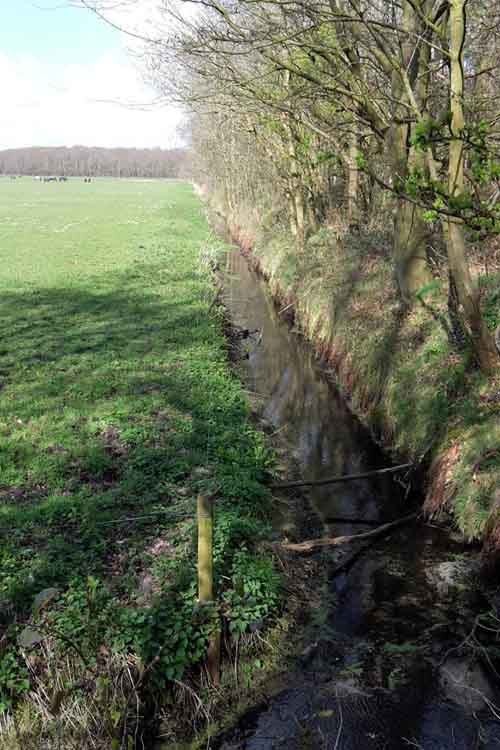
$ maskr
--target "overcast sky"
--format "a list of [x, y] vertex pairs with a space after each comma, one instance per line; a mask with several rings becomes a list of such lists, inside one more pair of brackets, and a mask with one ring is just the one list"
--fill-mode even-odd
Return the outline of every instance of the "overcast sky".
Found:
[[0, 149], [24, 146], [86, 145], [90, 146], [171, 147], [179, 144], [176, 127], [180, 119], [179, 113], [171, 108], [149, 107], [147, 112], [126, 105], [152, 104], [156, 94], [147, 87], [126, 52], [126, 37], [88, 11], [65, 6], [64, 0], [0, 0]]

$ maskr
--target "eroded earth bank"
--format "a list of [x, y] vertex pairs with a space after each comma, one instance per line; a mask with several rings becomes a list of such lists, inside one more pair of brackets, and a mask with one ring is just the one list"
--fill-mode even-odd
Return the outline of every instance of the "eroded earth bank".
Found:
[[[288, 748], [418, 748], [500, 748], [500, 698], [496, 644], [500, 598], [480, 581], [478, 548], [464, 543], [462, 535], [424, 521], [408, 524], [371, 543], [358, 542], [305, 554], [287, 551], [283, 544], [313, 537], [357, 534], [409, 513], [423, 501], [419, 477], [404, 472], [351, 482], [277, 493], [275, 517], [277, 553], [288, 577], [290, 596], [301, 611], [296, 632], [289, 635], [297, 642], [296, 655], [285, 672], [270, 682], [264, 696], [229, 730], [212, 739], [212, 747], [222, 750]], [[308, 479], [359, 473], [391, 464], [335, 390], [331, 375], [317, 359], [300, 332], [286, 323], [286, 308], [273, 302], [266, 283], [251, 270], [243, 256], [236, 250], [226, 257], [224, 302], [241, 335], [239, 346], [241, 376], [254, 396], [255, 409], [292, 474]], [[301, 579], [300, 591], [293, 583]]]

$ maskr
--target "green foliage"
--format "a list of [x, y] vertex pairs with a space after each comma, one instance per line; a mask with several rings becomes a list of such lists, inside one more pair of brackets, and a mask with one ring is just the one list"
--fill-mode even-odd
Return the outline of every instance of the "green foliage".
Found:
[[281, 580], [275, 571], [272, 561], [268, 558], [254, 556], [243, 546], [233, 555], [232, 576], [233, 588], [226, 591], [223, 596], [223, 611], [229, 623], [229, 630], [236, 637], [248, 632], [262, 628], [265, 621], [277, 608], [281, 595], [280, 588]]
[[432, 144], [449, 137], [449, 125], [451, 122], [451, 113], [447, 110], [440, 120], [436, 120], [430, 117], [428, 117], [418, 122], [415, 127], [414, 132], [410, 140], [411, 145], [415, 146], [419, 151], [424, 151]]
[[[489, 147], [490, 125], [484, 121], [468, 125], [461, 134], [466, 156], [470, 163], [470, 175], [474, 184], [459, 195], [450, 195], [447, 184], [433, 180], [425, 170], [418, 168], [412, 169], [406, 179], [404, 186], [406, 193], [428, 207], [424, 214], [425, 221], [434, 222], [439, 218], [441, 211], [462, 218], [475, 240], [500, 233], [500, 208], [496, 202], [492, 203], [482, 198], [479, 188], [484, 185], [494, 183], [500, 175], [500, 163]], [[424, 151], [435, 143], [447, 143], [451, 137], [449, 112], [438, 121], [428, 118], [416, 124], [411, 142], [419, 151]]]
[[439, 216], [438, 212], [435, 210], [429, 210], [423, 212], [423, 219], [428, 223], [432, 223], [438, 220]]
[[366, 157], [362, 152], [358, 152], [356, 155], [356, 163], [358, 170], [363, 171], [366, 169], [367, 163]]
[[157, 665], [152, 676], [157, 687], [164, 688], [169, 680], [182, 678], [187, 668], [194, 666], [206, 656], [208, 638], [216, 622], [216, 610], [197, 611], [196, 596], [196, 588], [194, 580], [188, 589], [160, 599], [154, 607], [146, 624], [139, 652], [146, 663], [157, 660]]
[[9, 649], [3, 645], [3, 652], [0, 659], [0, 714], [5, 711], [10, 709], [30, 688], [30, 682], [28, 669], [18, 658], [13, 646]]
[[226, 505], [216, 512], [214, 535], [214, 562], [217, 568], [230, 561], [235, 551], [250, 540], [255, 544], [268, 536], [270, 530], [268, 524], [256, 517], [244, 517], [229, 505]]
[[483, 315], [491, 331], [495, 330], [500, 323], [500, 274], [491, 274], [482, 278], [482, 285], [485, 290], [483, 308]]
[[[498, 478], [500, 470], [500, 428], [494, 406], [490, 413], [488, 406], [479, 407], [476, 401], [475, 408], [475, 419], [470, 419], [466, 430], [459, 436], [463, 443], [453, 470], [453, 479], [458, 489], [454, 498], [454, 508], [457, 522], [466, 536], [471, 539], [480, 538], [484, 532], [487, 521], [494, 506], [495, 492], [498, 488]], [[458, 440], [457, 435], [452, 433], [450, 440]]]
[[113, 610], [116, 605], [108, 589], [96, 578], [90, 576], [85, 580], [76, 577], [71, 581], [67, 589], [59, 598], [55, 607], [49, 606], [41, 617], [38, 626], [41, 632], [56, 639], [59, 650], [63, 653], [67, 651], [75, 651], [78, 656], [82, 657], [86, 666], [92, 666], [95, 662], [99, 647], [107, 642], [106, 633], [109, 624], [114, 618]]
[[316, 155], [316, 165], [318, 166], [332, 160], [337, 160], [338, 156], [335, 152], [326, 151], [319, 149]]
[[420, 300], [425, 300], [428, 296], [432, 297], [435, 293], [440, 291], [442, 287], [442, 282], [438, 279], [434, 279], [427, 284], [418, 291], [417, 295]]
[[312, 137], [309, 133], [305, 132], [302, 136], [298, 145], [297, 150], [297, 155], [304, 160], [309, 158], [313, 141]]

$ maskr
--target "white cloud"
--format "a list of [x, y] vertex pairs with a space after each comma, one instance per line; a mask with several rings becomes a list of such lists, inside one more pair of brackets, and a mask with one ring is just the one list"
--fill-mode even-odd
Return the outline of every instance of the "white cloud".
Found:
[[176, 129], [182, 115], [174, 108], [154, 105], [156, 94], [143, 83], [131, 60], [117, 49], [86, 65], [52, 65], [43, 63], [31, 56], [10, 57], [0, 52], [0, 148], [36, 145], [82, 145], [148, 147], [178, 145]]

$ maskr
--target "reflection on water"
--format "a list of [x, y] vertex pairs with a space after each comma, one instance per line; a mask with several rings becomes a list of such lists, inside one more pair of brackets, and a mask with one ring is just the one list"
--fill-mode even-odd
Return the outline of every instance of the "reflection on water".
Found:
[[[320, 478], [340, 474], [356, 473], [380, 467], [387, 463], [322, 372], [315, 359], [310, 346], [299, 336], [290, 331], [289, 327], [279, 316], [266, 292], [265, 283], [256, 279], [239, 253], [234, 252], [227, 255], [227, 280], [225, 302], [236, 325], [249, 329], [251, 333], [245, 344], [248, 356], [244, 363], [247, 383], [252, 390], [263, 396], [262, 416], [277, 429], [288, 444], [304, 478]], [[392, 479], [386, 475], [379, 478], [317, 488], [311, 491], [315, 505], [324, 519], [335, 516], [358, 517], [370, 520], [384, 519], [400, 512], [401, 498]], [[351, 533], [346, 526], [342, 525], [342, 533]]]
[[[247, 356], [241, 365], [248, 388], [261, 396], [261, 414], [279, 433], [303, 478], [317, 478], [361, 472], [388, 465], [389, 461], [376, 447], [322, 371], [306, 342], [289, 328], [274, 307], [263, 283], [251, 272], [239, 251], [227, 254], [225, 301], [234, 323], [251, 334], [242, 343]], [[457, 613], [437, 610], [434, 592], [429, 586], [425, 571], [462, 550], [441, 531], [423, 526], [402, 528], [364, 553], [344, 574], [332, 576], [330, 586], [335, 596], [329, 615], [331, 628], [350, 642], [343, 655], [345, 666], [364, 659], [364, 669], [371, 669], [377, 683], [390, 687], [391, 675], [385, 675], [384, 643], [404, 644], [420, 638], [432, 622], [439, 629], [441, 620], [454, 619]], [[359, 706], [359, 727], [385, 725], [384, 730], [356, 732], [357, 718], [344, 727], [341, 739], [335, 721], [323, 723], [319, 731], [325, 742], [320, 747], [351, 748], [397, 748], [411, 746], [400, 737], [408, 737], [414, 747], [443, 748], [471, 747], [469, 737], [478, 738], [477, 728], [457, 707], [444, 706], [427, 677], [429, 669], [417, 655], [403, 677], [397, 674], [391, 678], [405, 681], [404, 699], [372, 692], [365, 711]], [[303, 739], [303, 732], [316, 733], [314, 716], [321, 716], [321, 709], [333, 705], [322, 686], [326, 674], [331, 674], [339, 652], [329, 647], [322, 651], [320, 663], [293, 676], [293, 685], [270, 702], [268, 710], [257, 712], [256, 724], [245, 741], [221, 747], [245, 747], [266, 750], [287, 744], [289, 749], [317, 746]], [[351, 518], [384, 522], [408, 512], [402, 489], [389, 474], [384, 476], [312, 489], [307, 493], [324, 535], [355, 534], [370, 527], [328, 523], [328, 518]], [[363, 648], [369, 657], [359, 657]], [[335, 711], [329, 710], [325, 714], [335, 716]]]

